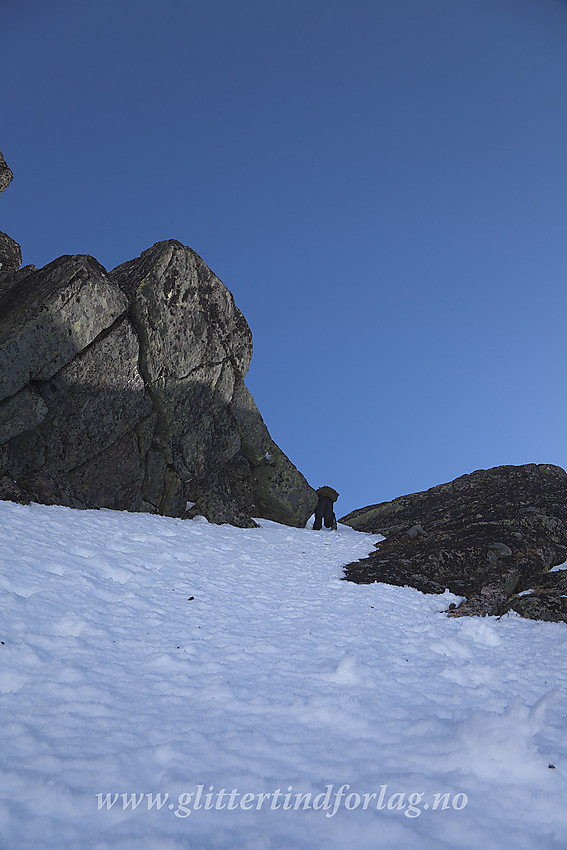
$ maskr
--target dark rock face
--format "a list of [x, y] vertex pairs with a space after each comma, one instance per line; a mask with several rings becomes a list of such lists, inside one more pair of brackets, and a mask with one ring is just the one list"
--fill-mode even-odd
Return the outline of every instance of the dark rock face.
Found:
[[13, 177], [12, 171], [8, 166], [1, 152], [0, 153], [0, 195], [5, 190], [10, 183]]
[[[22, 259], [20, 246], [8, 235], [0, 231], [0, 296], [4, 292], [8, 285], [9, 277], [15, 273], [20, 269]], [[8, 166], [1, 152], [0, 153], [0, 195], [9, 185], [13, 177], [12, 172]]]
[[556, 466], [531, 464], [519, 467], [507, 466], [478, 471], [432, 489], [352, 512], [340, 521], [358, 530], [383, 534], [386, 539], [377, 545], [377, 551], [366, 558], [345, 568], [346, 579], [360, 583], [382, 582], [411, 586], [428, 593], [442, 593], [446, 588], [467, 599], [453, 611], [453, 615], [498, 615], [510, 610], [538, 619], [567, 621], [567, 599], [563, 598], [567, 584], [567, 570], [548, 572], [551, 568], [563, 564], [567, 558], [567, 472]]
[[250, 330], [231, 294], [197, 254], [174, 240], [160, 243], [109, 273], [91, 256], [65, 256], [38, 270], [32, 267], [20, 270], [21, 253], [0, 276], [0, 499], [151, 512], [181, 517], [202, 514], [212, 521], [253, 527], [252, 515], [303, 527], [318, 500], [308, 483], [273, 441], [243, 381], [253, 352]]
[[17, 242], [6, 234], [0, 231], [0, 272], [4, 275], [7, 273], [12, 273], [18, 271], [21, 265], [22, 258], [21, 249]]

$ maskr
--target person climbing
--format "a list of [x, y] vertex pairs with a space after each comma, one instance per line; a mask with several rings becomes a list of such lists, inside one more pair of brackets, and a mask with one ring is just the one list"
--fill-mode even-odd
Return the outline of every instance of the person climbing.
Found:
[[334, 502], [338, 499], [339, 495], [333, 488], [326, 485], [317, 489], [318, 501], [315, 511], [315, 517], [313, 527], [314, 530], [321, 530], [323, 520], [326, 527], [337, 531], [337, 521], [334, 513], [333, 506]]

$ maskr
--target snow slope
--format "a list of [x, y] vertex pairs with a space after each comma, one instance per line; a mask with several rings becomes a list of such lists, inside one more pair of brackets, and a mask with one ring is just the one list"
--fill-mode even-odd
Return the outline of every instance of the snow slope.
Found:
[[0, 503], [0, 710], [1, 714], [0, 845], [5, 850], [160, 850], [364, 848], [375, 850], [431, 850], [441, 848], [563, 848], [567, 845], [566, 626], [518, 618], [448, 619], [443, 613], [455, 596], [426, 596], [412, 589], [381, 585], [361, 586], [341, 581], [341, 565], [368, 553], [378, 538], [341, 527], [339, 533], [288, 528], [264, 521], [253, 530], [143, 515]]

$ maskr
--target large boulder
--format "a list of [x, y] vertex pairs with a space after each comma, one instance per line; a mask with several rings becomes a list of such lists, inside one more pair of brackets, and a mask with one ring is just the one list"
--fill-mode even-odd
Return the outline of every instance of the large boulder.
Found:
[[567, 473], [557, 466], [529, 464], [522, 466], [504, 466], [475, 472], [429, 490], [354, 511], [340, 521], [358, 530], [382, 534], [385, 538], [371, 555], [345, 568], [346, 578], [357, 583], [381, 582], [411, 586], [428, 593], [441, 593], [447, 588], [466, 600], [451, 614], [458, 616], [469, 614], [500, 614], [512, 609], [525, 616], [567, 621], [567, 608], [561, 600], [567, 571], [548, 572], [552, 568], [564, 564], [567, 558]]
[[[252, 355], [252, 336], [245, 319], [234, 303], [234, 297], [194, 251], [173, 240], [156, 244], [139, 257], [112, 270], [111, 277], [130, 300], [129, 316], [140, 338], [140, 368], [158, 418], [150, 458], [152, 468], [146, 483], [148, 489], [160, 487], [157, 469], [168, 474], [165, 494], [167, 511], [178, 512], [181, 502], [190, 501], [192, 513], [201, 512], [215, 521], [253, 526], [252, 516], [262, 516], [302, 527], [313, 510], [314, 494], [304, 478], [272, 441], [259, 413], [243, 383]], [[261, 453], [251, 451], [247, 434], [253, 432], [263, 449]], [[278, 464], [268, 467], [266, 456], [270, 449]]]
[[105, 507], [178, 516], [204, 515], [212, 521], [253, 527], [255, 515], [303, 527], [317, 502], [309, 484], [272, 440], [243, 382], [252, 354], [251, 333], [230, 292], [194, 251], [175, 241], [162, 242], [109, 273], [91, 256], [62, 257], [40, 270], [28, 269], [23, 286], [15, 276], [0, 298], [0, 497], [79, 507]]

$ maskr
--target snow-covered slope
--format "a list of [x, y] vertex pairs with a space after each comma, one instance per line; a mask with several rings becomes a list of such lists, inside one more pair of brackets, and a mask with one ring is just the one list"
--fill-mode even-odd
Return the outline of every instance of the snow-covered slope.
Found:
[[427, 850], [442, 848], [565, 848], [567, 841], [566, 626], [519, 619], [448, 619], [442, 612], [455, 597], [424, 596], [415, 590], [381, 585], [362, 586], [341, 581], [342, 565], [369, 552], [377, 538], [340, 527], [339, 533], [292, 529], [264, 521], [254, 530], [143, 515], [0, 503], [1, 560], [0, 683], [1, 738], [0, 845], [5, 850], [121, 850], [349, 848]]

